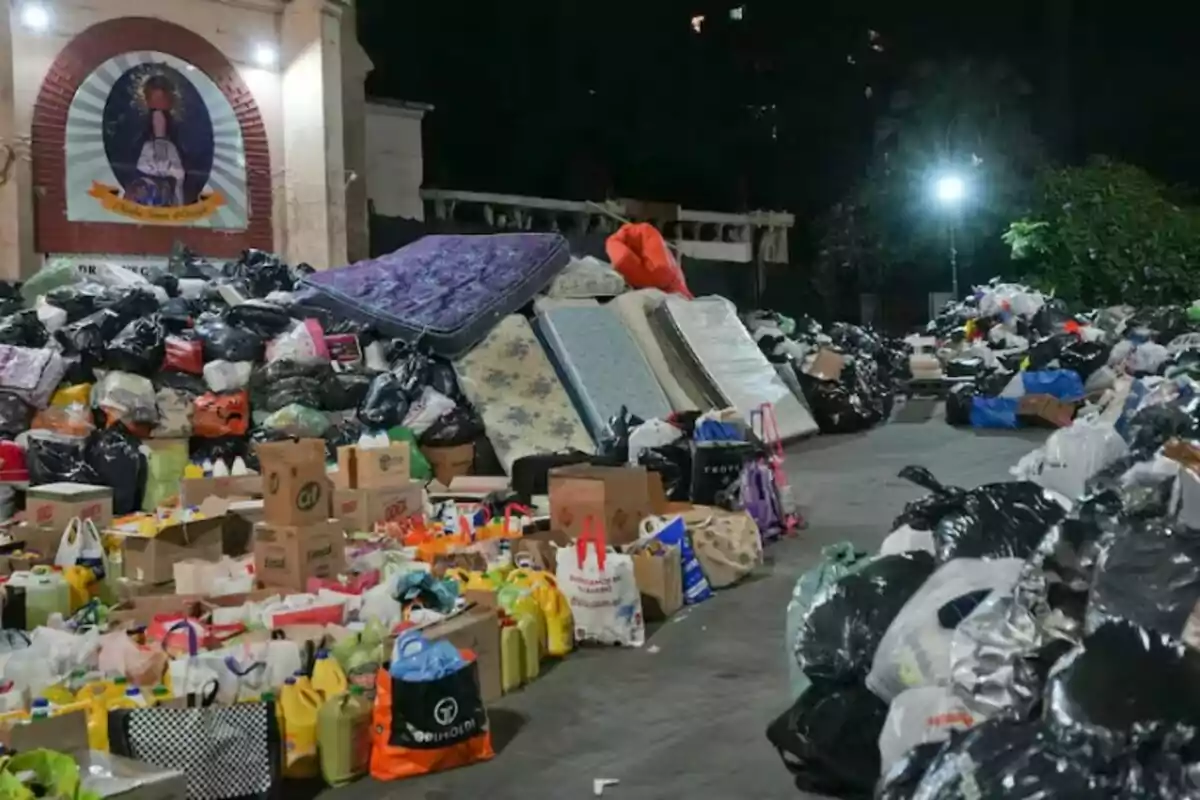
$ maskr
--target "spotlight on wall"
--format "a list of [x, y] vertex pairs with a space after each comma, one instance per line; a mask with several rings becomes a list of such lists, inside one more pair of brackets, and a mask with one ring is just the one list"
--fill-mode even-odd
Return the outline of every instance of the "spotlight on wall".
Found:
[[264, 68], [269, 68], [275, 66], [278, 61], [278, 50], [272, 45], [268, 43], [259, 43], [254, 50], [254, 61], [257, 66]]
[[28, 3], [22, 7], [20, 17], [22, 24], [31, 30], [39, 32], [47, 30], [50, 24], [50, 13], [46, 7], [38, 3]]

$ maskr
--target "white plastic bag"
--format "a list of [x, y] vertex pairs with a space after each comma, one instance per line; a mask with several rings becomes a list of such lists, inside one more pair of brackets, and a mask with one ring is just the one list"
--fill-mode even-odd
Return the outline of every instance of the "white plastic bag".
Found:
[[983, 721], [983, 717], [971, 711], [945, 686], [909, 689], [897, 696], [892, 702], [879, 739], [882, 774], [886, 774], [891, 767], [912, 748], [925, 743], [945, 741], [954, 730], [965, 730]]
[[1057, 430], [1049, 436], [1044, 446], [1039, 473], [1030, 478], [1045, 488], [1055, 491], [1073, 501], [1083, 496], [1087, 480], [1127, 454], [1128, 446], [1111, 424], [1078, 419], [1073, 425]]
[[422, 435], [442, 417], [455, 409], [457, 405], [454, 401], [432, 388], [426, 385], [417, 399], [410, 407], [402, 422], [403, 427], [408, 428], [418, 437]]
[[639, 647], [645, 643], [645, 632], [640, 593], [635, 580], [632, 558], [627, 555], [607, 551], [602, 533], [589, 533], [587, 525], [574, 548], [563, 549], [558, 555], [556, 577], [560, 589], [568, 601], [575, 623], [575, 640]]
[[871, 671], [866, 680], [867, 687], [883, 700], [890, 701], [906, 689], [937, 685], [949, 682], [951, 672], [950, 649], [953, 628], [943, 628], [939, 620], [939, 610], [948, 603], [970, 593], [982, 590], [1007, 591], [1016, 583], [1023, 561], [1017, 558], [988, 560], [961, 558], [944, 563], [907, 602], [888, 628], [877, 649]]
[[240, 362], [234, 362], [222, 360], [215, 360], [205, 364], [203, 370], [204, 379], [209, 389], [216, 393], [240, 390], [248, 385], [253, 369], [253, 362], [246, 361]]
[[93, 520], [89, 519], [82, 520], [76, 517], [69, 522], [62, 535], [55, 559], [55, 565], [62, 568], [74, 566], [88, 566], [94, 570], [98, 580], [103, 580], [109, 573], [107, 556], [101, 538]]
[[266, 362], [287, 360], [305, 364], [328, 361], [328, 352], [325, 348], [323, 339], [318, 345], [316, 336], [320, 334], [320, 329], [315, 320], [306, 320], [295, 324], [292, 328], [269, 342], [266, 347]]
[[662, 419], [651, 419], [636, 427], [629, 434], [629, 451], [628, 464], [638, 466], [640, 454], [644, 451], [657, 447], [669, 445], [681, 438], [684, 434], [679, 428]]

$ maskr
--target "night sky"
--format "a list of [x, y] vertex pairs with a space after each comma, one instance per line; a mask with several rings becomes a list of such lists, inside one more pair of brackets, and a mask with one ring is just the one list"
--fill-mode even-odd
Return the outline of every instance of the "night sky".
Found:
[[1054, 162], [1077, 162], [1090, 153], [1102, 153], [1143, 166], [1172, 183], [1200, 187], [1200, 9], [1187, 11], [1188, 3], [1106, 3], [1063, 0], [992, 2], [840, 2], [824, 5], [793, 0], [648, 0], [587, 3], [568, 0], [444, 0], [424, 3], [360, 0], [360, 38], [376, 66], [367, 86], [372, 95], [432, 103], [437, 109], [425, 119], [425, 186], [580, 199], [619, 196], [678, 202], [687, 207], [731, 211], [762, 207], [791, 210], [803, 221], [823, 212], [859, 180], [872, 159], [879, 120], [917, 63], [1004, 62], [1028, 85], [1021, 107]]

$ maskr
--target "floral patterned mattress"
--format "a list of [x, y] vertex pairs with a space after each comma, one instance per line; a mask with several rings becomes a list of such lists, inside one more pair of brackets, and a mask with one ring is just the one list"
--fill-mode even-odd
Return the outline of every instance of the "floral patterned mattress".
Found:
[[528, 320], [515, 313], [502, 319], [478, 346], [454, 362], [460, 388], [479, 414], [496, 455], [508, 473], [516, 460], [525, 456], [571, 449], [594, 453], [594, 444]]
[[642, 419], [664, 418], [672, 412], [671, 406], [641, 350], [616, 311], [608, 305], [548, 305], [538, 307], [536, 323], [550, 355], [593, 438], [598, 442], [607, 437], [610, 419], [620, 413], [622, 407]]
[[736, 308], [728, 299], [714, 296], [688, 300], [673, 295], [665, 301], [665, 309], [701, 370], [732, 406], [749, 422], [753, 411], [758, 410], [764, 402], [773, 404], [780, 439], [786, 440], [817, 433], [818, 427], [811, 414], [798, 400], [763, 354], [738, 317]]
[[556, 234], [525, 233], [474, 236], [464, 235], [429, 235], [388, 255], [336, 269], [313, 273], [302, 282], [313, 291], [313, 303], [378, 329], [385, 336], [412, 342], [421, 339], [436, 354], [453, 359], [469, 351], [502, 319], [533, 299], [570, 260], [566, 239]]

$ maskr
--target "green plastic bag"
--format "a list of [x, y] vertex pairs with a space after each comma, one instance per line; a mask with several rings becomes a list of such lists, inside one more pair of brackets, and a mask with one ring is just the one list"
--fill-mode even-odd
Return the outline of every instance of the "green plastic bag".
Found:
[[37, 798], [47, 798], [51, 800], [101, 800], [101, 796], [82, 787], [79, 767], [71, 756], [46, 749], [38, 749], [19, 754], [0, 762], [0, 798], [7, 800], [33, 800]]
[[21, 286], [20, 292], [27, 306], [32, 307], [39, 296], [46, 294], [55, 289], [74, 284], [80, 281], [81, 276], [74, 264], [66, 259], [54, 259], [43, 267]]
[[375, 683], [378, 670], [387, 660], [386, 642], [387, 632], [382, 624], [376, 618], [367, 622], [363, 630], [342, 639], [335, 643], [330, 651], [345, 673], [350, 684], [362, 687], [367, 697], [373, 698], [375, 694]]
[[427, 483], [432, 477], [432, 467], [420, 449], [417, 437], [410, 429], [398, 426], [389, 429], [387, 433], [390, 440], [394, 442], [407, 442], [410, 447], [410, 478]]
[[152, 512], [172, 498], [178, 497], [180, 482], [183, 478], [184, 471], [190, 462], [187, 440], [179, 441], [158, 440], [148, 445], [147, 466], [147, 477], [142, 507], [143, 511]]
[[851, 542], [840, 542], [823, 547], [820, 561], [811, 569], [800, 576], [794, 587], [791, 599], [787, 607], [785, 635], [785, 652], [787, 660], [792, 701], [798, 699], [810, 685], [810, 681], [801, 669], [795, 655], [795, 647], [804, 616], [822, 593], [842, 579], [857, 572], [870, 563], [871, 559], [867, 554], [857, 551]]

